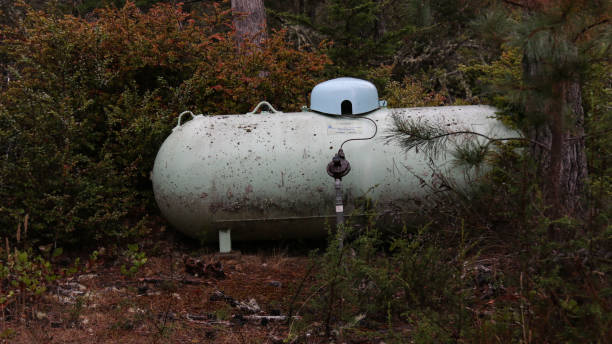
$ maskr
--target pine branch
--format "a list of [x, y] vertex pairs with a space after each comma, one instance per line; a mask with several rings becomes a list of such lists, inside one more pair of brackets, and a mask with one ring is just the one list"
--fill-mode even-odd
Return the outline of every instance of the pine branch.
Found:
[[415, 149], [418, 153], [419, 148], [432, 157], [436, 157], [447, 148], [448, 141], [451, 137], [465, 135], [469, 135], [481, 137], [487, 140], [483, 147], [484, 150], [491, 144], [496, 142], [511, 141], [521, 141], [536, 145], [547, 151], [551, 151], [548, 146], [540, 142], [524, 137], [516, 137], [496, 138], [480, 133], [468, 130], [451, 131], [440, 125], [430, 123], [419, 119], [404, 118], [396, 114], [393, 117], [395, 127], [392, 129], [390, 134], [385, 137], [389, 140], [393, 140], [397, 141], [407, 150]]

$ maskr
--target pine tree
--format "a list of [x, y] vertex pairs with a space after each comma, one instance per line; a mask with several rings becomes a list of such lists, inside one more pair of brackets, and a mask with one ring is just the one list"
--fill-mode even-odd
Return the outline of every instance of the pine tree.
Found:
[[365, 68], [382, 64], [391, 64], [395, 53], [409, 32], [413, 31], [414, 27], [409, 17], [399, 21], [393, 21], [387, 20], [393, 16], [392, 11], [397, 10], [397, 6], [405, 1], [355, 0], [331, 0], [326, 3], [323, 13], [322, 24], [316, 27], [334, 43], [328, 53], [339, 69], [339, 74], [360, 76]]
[[610, 1], [542, 0], [529, 0], [522, 3], [505, 1], [514, 7], [519, 7], [521, 14], [520, 20], [512, 30], [514, 41], [523, 51], [523, 75], [525, 92], [523, 102], [527, 133], [532, 141], [531, 150], [532, 157], [537, 161], [547, 202], [550, 206], [550, 215], [554, 217], [580, 214], [582, 210], [581, 199], [586, 186], [587, 170], [583, 106], [582, 101], [582, 78], [588, 66], [596, 60], [607, 57], [610, 45], [609, 9]]
[[[519, 48], [523, 55], [523, 78], [518, 103], [511, 107], [522, 111], [517, 116], [522, 118], [521, 126], [525, 136], [520, 138], [510, 138], [529, 142], [529, 152], [538, 166], [540, 181], [548, 207], [550, 217], [578, 216], [583, 212], [582, 200], [588, 175], [585, 140], [584, 115], [582, 100], [583, 77], [589, 66], [603, 59], [609, 59], [610, 41], [610, 2], [603, 0], [503, 0], [493, 6], [491, 12], [479, 23], [478, 28], [491, 28], [489, 34]], [[396, 136], [408, 147], [439, 148], [448, 137], [456, 134], [441, 128], [424, 127], [416, 123], [399, 121]]]

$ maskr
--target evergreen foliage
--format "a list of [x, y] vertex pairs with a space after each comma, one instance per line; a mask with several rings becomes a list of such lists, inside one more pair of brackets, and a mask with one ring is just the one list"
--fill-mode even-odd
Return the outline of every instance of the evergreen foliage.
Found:
[[364, 0], [352, 0], [348, 1], [338, 0], [329, 1], [324, 11], [325, 15], [320, 30], [334, 43], [329, 50], [329, 56], [339, 67], [338, 74], [345, 75], [354, 75], [369, 66], [390, 62], [393, 55], [401, 43], [402, 39], [414, 28], [408, 23], [401, 27], [401, 22], [394, 22], [396, 28], [387, 23], [385, 3], [380, 1]]

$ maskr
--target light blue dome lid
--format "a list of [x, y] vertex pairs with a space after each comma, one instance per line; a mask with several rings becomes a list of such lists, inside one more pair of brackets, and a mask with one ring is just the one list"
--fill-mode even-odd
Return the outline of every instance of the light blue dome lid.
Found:
[[368, 81], [360, 79], [348, 77], [342, 77], [323, 82], [315, 86], [311, 93], [311, 100], [310, 109], [321, 113], [338, 115], [345, 114], [361, 114], [373, 111], [380, 107], [377, 90], [374, 84]]

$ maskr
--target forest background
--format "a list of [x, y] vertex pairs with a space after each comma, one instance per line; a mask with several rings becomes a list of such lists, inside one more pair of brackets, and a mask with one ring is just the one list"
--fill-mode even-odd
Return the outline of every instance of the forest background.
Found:
[[[494, 151], [480, 147], [466, 147], [456, 159], [458, 164], [476, 167], [485, 161], [493, 166], [470, 191], [446, 185], [420, 210], [428, 225], [393, 233], [372, 223], [340, 250], [334, 237], [320, 258], [322, 268], [315, 276], [323, 291], [311, 306], [314, 314], [325, 312], [324, 328], [327, 335], [340, 328], [346, 333], [354, 320], [367, 313], [377, 325], [402, 321], [414, 327], [413, 340], [447, 342], [589, 342], [606, 343], [612, 336], [610, 270], [612, 229], [609, 224], [612, 171], [609, 165], [611, 144], [610, 4], [606, 1], [322, 0], [265, 1], [267, 28], [236, 45], [235, 18], [229, 1], [158, 2], [154, 1], [1, 1], [0, 28], [0, 200], [0, 235], [3, 239], [2, 279], [10, 278], [19, 259], [33, 260], [40, 270], [46, 250], [94, 247], [101, 242], [134, 242], [153, 231], [159, 219], [148, 176], [158, 148], [173, 127], [177, 113], [189, 108], [207, 114], [245, 113], [260, 100], [267, 100], [284, 111], [296, 111], [308, 102], [308, 93], [317, 82], [340, 76], [352, 76], [372, 80], [391, 107], [491, 104], [500, 109], [500, 118], [523, 133], [526, 139], [504, 142]], [[426, 147], [441, 131], [399, 122], [397, 135], [408, 147]], [[473, 291], [482, 289], [465, 281], [473, 271], [465, 267], [484, 258], [496, 260], [499, 272], [486, 277], [487, 297]], [[35, 283], [30, 278], [15, 288], [14, 295], [52, 283], [41, 279]], [[9, 304], [11, 286], [7, 286], [0, 303]], [[363, 305], [363, 298], [377, 301]], [[429, 185], [437, 192], [441, 185]]]

